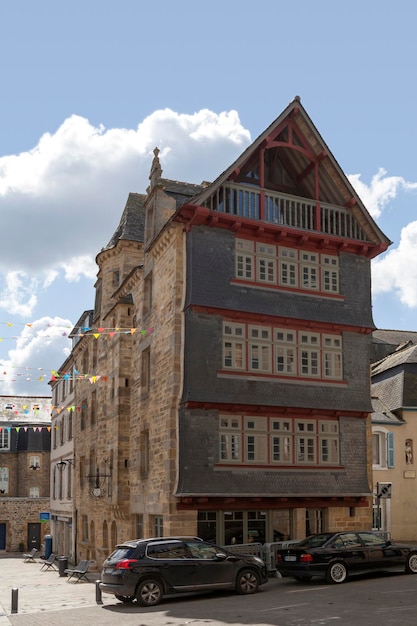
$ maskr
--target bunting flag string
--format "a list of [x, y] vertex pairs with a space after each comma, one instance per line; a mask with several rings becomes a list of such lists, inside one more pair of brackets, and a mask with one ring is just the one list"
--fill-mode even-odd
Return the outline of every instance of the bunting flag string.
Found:
[[[148, 328], [144, 329], [136, 327], [130, 328], [114, 327], [116, 328], [96, 327], [78, 327], [77, 332], [72, 335], [72, 337], [78, 337], [91, 336], [97, 339], [101, 336], [106, 336], [113, 337], [119, 334], [133, 335], [136, 333], [143, 335], [147, 335], [153, 332], [154, 328]], [[14, 335], [4, 337], [0, 336], [0, 342], [9, 339], [17, 340], [21, 336]], [[58, 337], [57, 335], [42, 335], [39, 337], [47, 339]], [[69, 337], [69, 333], [64, 331], [61, 335], [63, 337]], [[13, 326], [10, 322], [7, 326]], [[52, 327], [49, 323], [46, 327]], [[27, 324], [24, 326], [31, 326], [33, 325]], [[1, 321], [0, 324], [4, 324]]]
[[[59, 372], [51, 369], [51, 374], [43, 373], [38, 374], [35, 379], [30, 372], [27, 371], [33, 368], [26, 368], [25, 372], [15, 372], [11, 373], [12, 376], [19, 377], [25, 376], [25, 382], [41, 382], [46, 380], [49, 381], [55, 381], [59, 379], [76, 381], [74, 380], [87, 380], [92, 384], [94, 384], [100, 380], [106, 382], [108, 377], [96, 374], [81, 374], [75, 369], [70, 372]], [[0, 383], [6, 381], [6, 376], [10, 373], [6, 369], [2, 371], [0, 369]], [[16, 382], [18, 378], [9, 379], [8, 377], [7, 382]], [[39, 372], [43, 370], [43, 368], [37, 368]]]
[[52, 427], [48, 425], [49, 426], [42, 426], [38, 425], [30, 426], [26, 425], [24, 426], [10, 426], [4, 427], [6, 426], [0, 426], [0, 433], [4, 431], [8, 431], [10, 433], [11, 430], [16, 430], [14, 431], [19, 432], [21, 430], [25, 432], [29, 431], [27, 430], [32, 430], [36, 432], [41, 432], [44, 428], [49, 432], [51, 431]]

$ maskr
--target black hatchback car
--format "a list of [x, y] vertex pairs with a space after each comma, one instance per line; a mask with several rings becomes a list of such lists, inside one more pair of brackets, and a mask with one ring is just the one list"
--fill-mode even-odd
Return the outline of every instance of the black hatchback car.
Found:
[[368, 531], [354, 532], [321, 533], [310, 536], [298, 543], [277, 551], [276, 556], [276, 569], [282, 576], [292, 577], [301, 582], [307, 582], [314, 576], [325, 577], [328, 583], [341, 583], [347, 580], [349, 575], [394, 569], [403, 569], [406, 573], [417, 574], [417, 546], [398, 544], [385, 539], [378, 534]]
[[256, 592], [259, 586], [267, 581], [267, 570], [263, 561], [256, 556], [237, 554], [197, 538], [168, 537], [133, 540], [118, 545], [112, 554], [104, 561], [100, 585], [101, 592], [113, 594], [122, 602], [131, 602], [135, 600], [142, 606], [153, 606], [158, 604], [164, 595], [196, 591], [219, 590], [235, 590], [241, 594], [251, 594]]

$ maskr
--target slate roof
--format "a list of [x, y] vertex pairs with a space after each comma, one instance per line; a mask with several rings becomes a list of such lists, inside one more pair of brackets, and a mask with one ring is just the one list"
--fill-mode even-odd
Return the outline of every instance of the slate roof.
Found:
[[408, 364], [417, 363], [417, 345], [407, 342], [398, 348], [393, 352], [380, 361], [375, 363], [371, 367], [371, 375], [373, 376], [402, 365]]
[[372, 334], [372, 338], [378, 343], [386, 343], [397, 346], [407, 341], [417, 344], [417, 332], [415, 331], [394, 330], [384, 329], [376, 329]]
[[377, 396], [386, 407], [391, 411], [395, 411], [401, 409], [404, 404], [403, 396], [404, 386], [404, 371], [399, 371], [397, 375], [382, 380], [377, 382], [372, 382], [371, 387], [371, 392], [372, 396]]
[[389, 409], [380, 398], [376, 396], [372, 396], [371, 400], [373, 411], [371, 418], [372, 424], [399, 425], [405, 424], [403, 420], [399, 418], [393, 413]]
[[162, 178], [159, 181], [165, 193], [175, 199], [176, 203], [176, 209], [180, 208], [185, 203], [190, 201], [195, 196], [201, 193], [208, 185], [200, 185], [194, 184]]
[[147, 196], [145, 194], [129, 193], [126, 205], [117, 228], [109, 242], [100, 252], [113, 248], [119, 240], [125, 240], [143, 242], [145, 229], [145, 212], [144, 207]]

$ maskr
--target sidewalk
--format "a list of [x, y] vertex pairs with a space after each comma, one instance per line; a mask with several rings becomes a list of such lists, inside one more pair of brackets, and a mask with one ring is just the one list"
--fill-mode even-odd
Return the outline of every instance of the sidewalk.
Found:
[[[41, 570], [44, 561], [37, 558], [35, 563], [25, 563], [22, 554], [12, 554], [8, 553], [0, 556], [0, 626], [8, 626], [12, 624], [25, 624], [33, 626], [38, 623], [34, 614], [41, 613], [42, 619], [39, 623], [49, 623], [45, 616], [45, 612], [58, 611], [69, 609], [103, 606], [107, 603], [114, 603], [114, 598], [105, 594], [101, 600], [101, 605], [96, 601], [100, 599], [101, 594], [97, 594], [95, 581], [100, 578], [99, 572], [88, 573], [89, 582], [82, 580], [75, 582], [74, 578], [60, 577], [58, 572], [50, 569]], [[12, 613], [12, 595], [12, 589], [17, 589], [17, 613]], [[27, 616], [29, 619], [23, 620], [23, 616]], [[61, 623], [66, 624], [65, 619]]]

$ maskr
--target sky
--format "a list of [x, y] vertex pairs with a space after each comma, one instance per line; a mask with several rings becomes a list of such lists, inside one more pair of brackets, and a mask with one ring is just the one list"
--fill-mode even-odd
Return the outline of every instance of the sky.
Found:
[[0, 54], [2, 59], [0, 111], [0, 211], [2, 243], [0, 250], [0, 395], [50, 395], [49, 381], [54, 370], [58, 370], [72, 348], [68, 335], [85, 310], [94, 308], [97, 253], [109, 242], [120, 220], [129, 192], [145, 193], [154, 149], [158, 145], [164, 177], [194, 183], [213, 180], [273, 121], [297, 95], [375, 221], [393, 244], [372, 263], [372, 295], [374, 324], [380, 329], [417, 330], [417, 127], [413, 116], [416, 97], [417, 5], [413, 0], [367, 0], [333, 1], [231, 0], [142, 2], [138, 0], [73, 0], [69, 3], [46, 0], [3, 0], [0, 4]]

